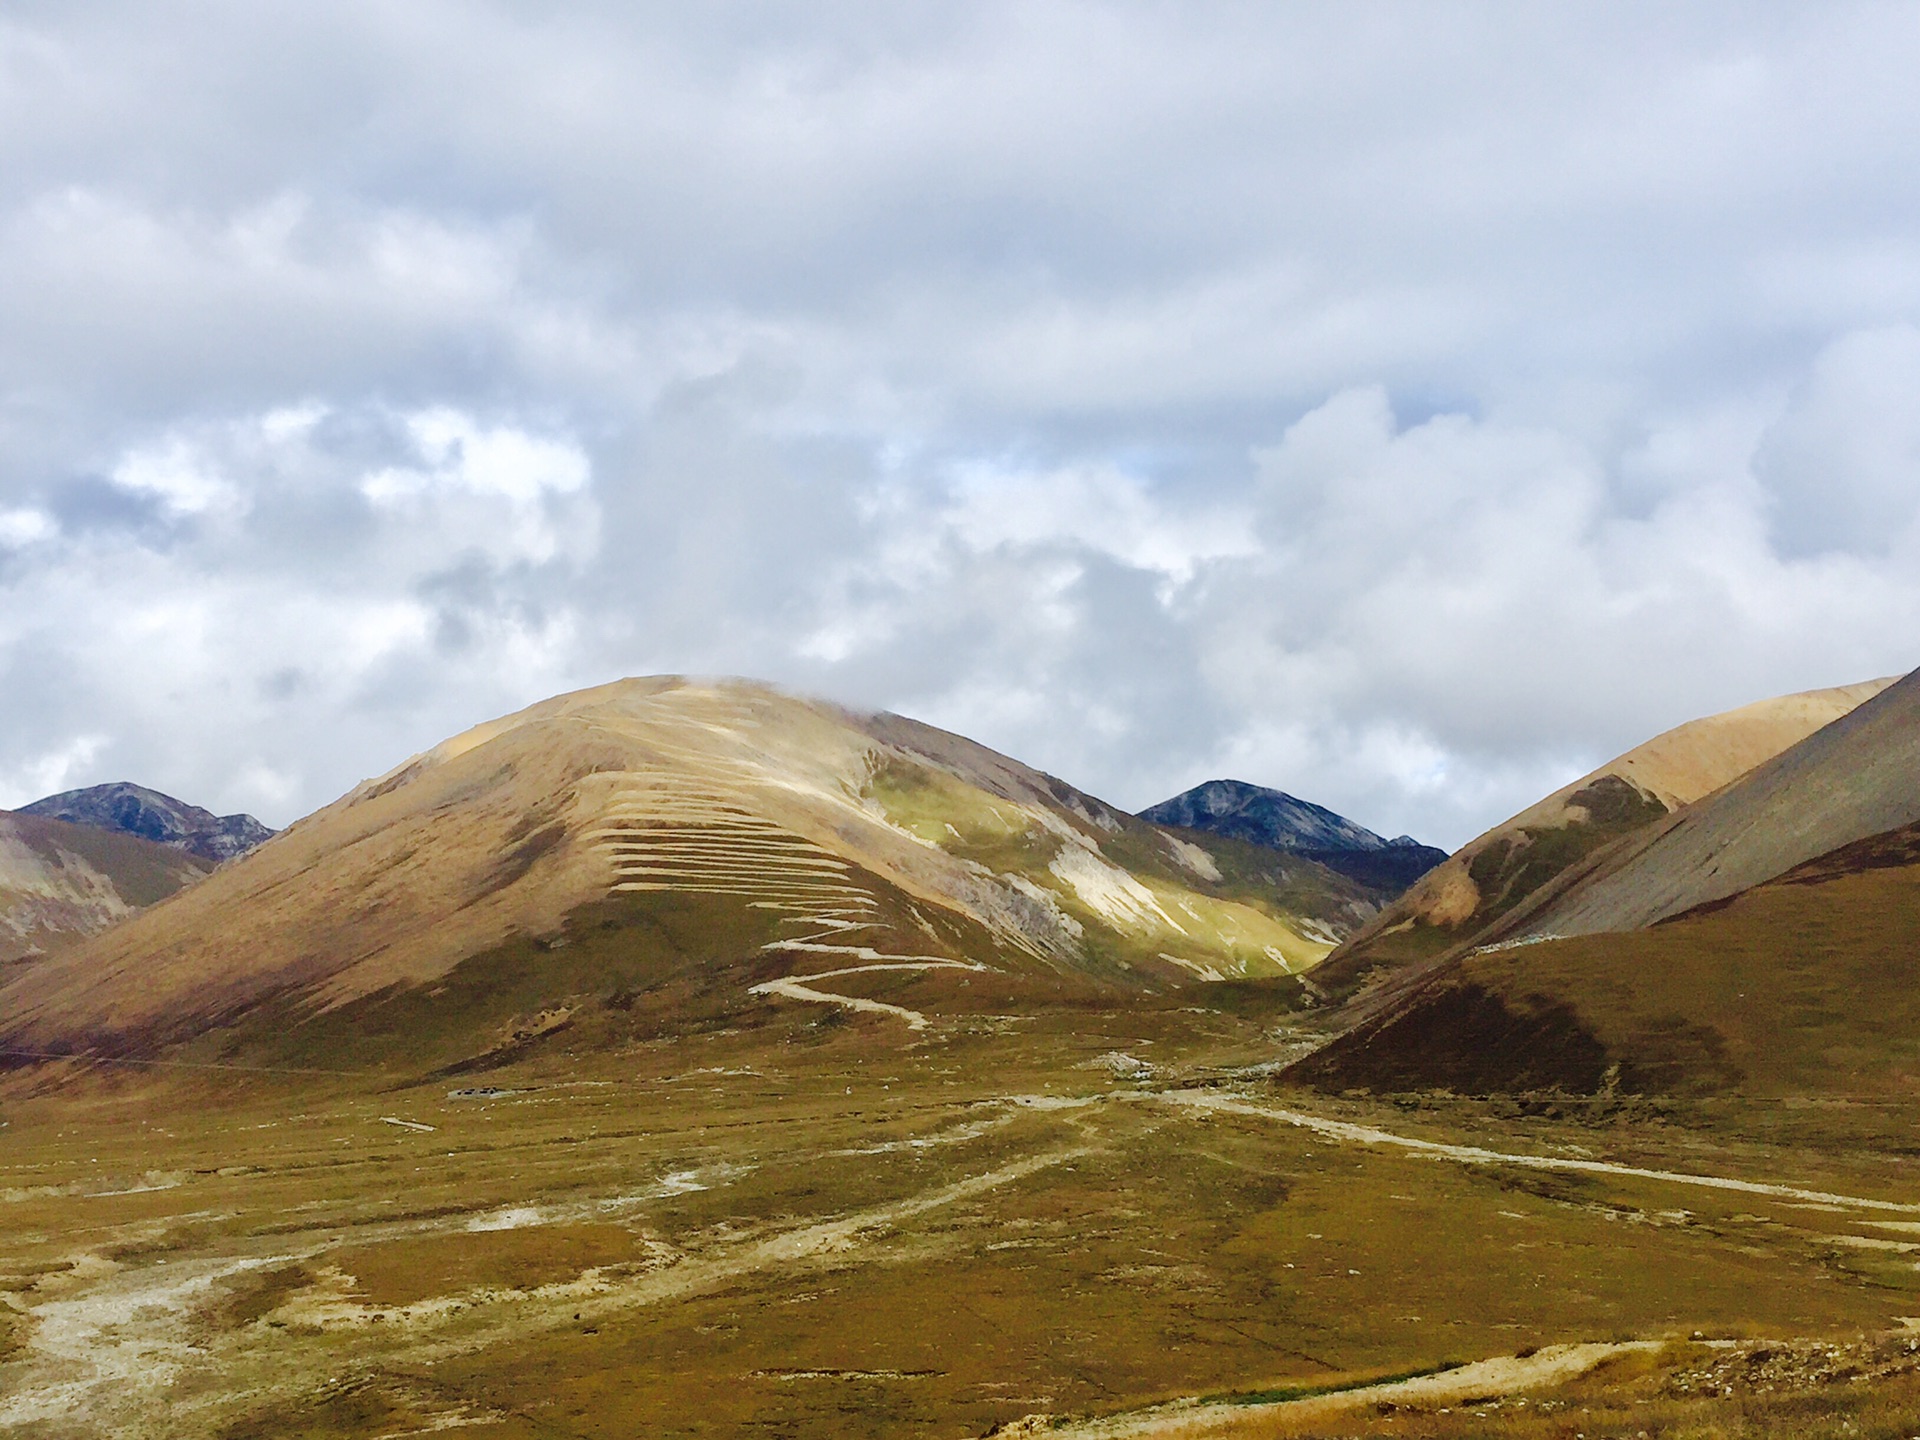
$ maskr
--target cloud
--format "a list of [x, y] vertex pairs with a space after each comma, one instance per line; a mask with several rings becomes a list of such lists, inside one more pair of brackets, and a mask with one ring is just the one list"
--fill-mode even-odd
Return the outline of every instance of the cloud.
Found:
[[0, 33], [0, 778], [135, 779], [280, 823], [466, 724], [569, 686], [659, 669], [745, 672], [952, 725], [1132, 807], [1218, 773], [1284, 786], [1382, 829], [1452, 844], [1658, 728], [1765, 694], [1909, 668], [1920, 609], [1920, 241], [1918, 19], [1879, 5], [1448, 7], [1275, 5], [1191, 13], [1151, 4], [572, 6], [564, 14], [426, 0], [393, 7], [15, 8]]
[[1819, 352], [1785, 412], [1766, 435], [1757, 467], [1772, 496], [1772, 535], [1782, 552], [1799, 555], [1846, 552], [1885, 553], [1908, 542], [1920, 515], [1920, 327], [1908, 324], [1843, 335]]

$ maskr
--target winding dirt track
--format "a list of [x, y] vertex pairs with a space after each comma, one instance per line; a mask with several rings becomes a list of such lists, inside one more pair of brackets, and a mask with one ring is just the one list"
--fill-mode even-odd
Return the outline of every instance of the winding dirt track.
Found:
[[1660, 1349], [1662, 1341], [1550, 1345], [1528, 1356], [1496, 1356], [1439, 1373], [1290, 1400], [1256, 1404], [1186, 1402], [1044, 1430], [1046, 1435], [1064, 1440], [1130, 1440], [1134, 1437], [1153, 1437], [1157, 1440], [1221, 1440], [1264, 1433], [1263, 1422], [1274, 1420], [1310, 1421], [1385, 1401], [1407, 1404], [1454, 1404], [1568, 1383], [1619, 1354]]
[[1871, 1211], [1920, 1215], [1920, 1203], [1887, 1201], [1818, 1190], [1781, 1182], [1764, 1182], [1637, 1167], [1611, 1162], [1499, 1152], [1479, 1147], [1426, 1140], [1279, 1107], [1261, 1106], [1210, 1091], [1171, 1091], [1127, 1097], [1184, 1105], [1200, 1109], [1280, 1121], [1338, 1141], [1398, 1147], [1431, 1158], [1467, 1164], [1500, 1164], [1542, 1170], [1579, 1172], [1642, 1179]]
[[[865, 964], [812, 974], [779, 978], [748, 987], [751, 994], [776, 994], [789, 999], [832, 1004], [855, 1010], [894, 1016], [904, 1020], [913, 1031], [928, 1029], [930, 1022], [923, 1013], [904, 1007], [861, 997], [846, 996], [813, 988], [809, 982], [862, 973], [940, 969], [987, 970], [985, 966], [972, 962], [933, 957], [884, 957], [871, 950], [813, 945], [804, 947], [813, 952], [845, 948], [852, 953], [875, 957], [883, 963]], [[784, 945], [777, 948], [800, 948]]]

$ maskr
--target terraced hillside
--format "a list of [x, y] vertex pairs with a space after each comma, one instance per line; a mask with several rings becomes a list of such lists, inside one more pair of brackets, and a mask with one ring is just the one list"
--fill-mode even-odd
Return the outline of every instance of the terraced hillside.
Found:
[[[910, 1024], [922, 1009], [876, 993], [902, 984], [985, 995], [976, 972], [1055, 987], [1151, 989], [1193, 981], [1298, 974], [1371, 912], [1367, 890], [1304, 860], [1182, 841], [973, 743], [894, 716], [864, 716], [750, 683], [650, 678], [564, 696], [458, 736], [308, 818], [175, 900], [0, 989], [5, 1043], [35, 1052], [65, 1045], [102, 1053], [146, 1053], [218, 1030], [270, 1048], [334, 1030], [349, 1015], [366, 1036], [369, 1006], [395, 1016], [433, 995], [467, 995], [458, 1041], [470, 1058], [604, 1013], [608, 996], [651, 984], [705, 996], [699, 1005], [821, 1003], [883, 1010]], [[575, 963], [591, 953], [605, 973]]]
[[1678, 726], [1617, 757], [1478, 837], [1430, 871], [1337, 950], [1315, 978], [1321, 989], [1344, 997], [1366, 980], [1425, 965], [1450, 952], [1488, 939], [1538, 893], [1597, 853], [1648, 831], [1679, 809], [1719, 789], [1855, 709], [1894, 683], [1887, 678], [1854, 685], [1799, 693], [1760, 702]]
[[145, 840], [19, 812], [0, 812], [0, 965], [35, 960], [75, 944], [171, 894], [205, 874], [212, 864], [195, 856]]

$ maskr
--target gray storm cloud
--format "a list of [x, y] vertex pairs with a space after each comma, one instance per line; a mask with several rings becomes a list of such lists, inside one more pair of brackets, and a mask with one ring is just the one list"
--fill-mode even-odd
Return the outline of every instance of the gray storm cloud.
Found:
[[1453, 845], [1581, 769], [1671, 723], [1763, 695], [1913, 668], [1920, 602], [1920, 12], [1897, 6], [1166, 6], [1117, 4], [527, 7], [421, 4], [10, 7], [0, 38], [0, 806], [96, 779], [130, 778], [281, 824], [457, 728], [564, 688], [661, 669], [749, 673], [957, 728], [1134, 808], [1218, 773], [1283, 786], [1388, 831]]

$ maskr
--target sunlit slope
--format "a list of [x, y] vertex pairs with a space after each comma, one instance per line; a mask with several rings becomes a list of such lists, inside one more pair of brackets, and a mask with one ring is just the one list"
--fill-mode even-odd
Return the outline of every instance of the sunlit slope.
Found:
[[176, 892], [211, 868], [211, 861], [141, 839], [32, 815], [0, 811], [0, 964], [31, 960], [73, 944]]
[[1348, 992], [1370, 973], [1428, 962], [1500, 925], [1544, 886], [1601, 849], [1654, 826], [1675, 811], [1715, 791], [1845, 715], [1894, 683], [1887, 678], [1852, 685], [1787, 695], [1683, 724], [1612, 760], [1475, 839], [1431, 871], [1337, 951], [1316, 977], [1318, 985], [1336, 993]]
[[1645, 833], [1513, 917], [1501, 932], [1511, 936], [1572, 935], [1639, 928], [1751, 887], [1838, 847], [1920, 820], [1920, 671], [1888, 687], [1840, 719]]
[[1388, 1012], [1373, 1018], [1295, 1067], [1293, 1077], [1336, 1089], [1398, 1091], [1443, 1087], [1462, 1094], [1544, 1090], [1690, 1095], [1736, 1093], [1752, 1097], [1835, 1096], [1913, 1100], [1920, 1092], [1920, 825], [1861, 840], [1717, 905], [1633, 933], [1593, 935], [1465, 955], [1439, 968]]
[[[1053, 779], [957, 737], [893, 716], [865, 716], [742, 681], [694, 682], [669, 677], [627, 681], [557, 698], [460, 735], [312, 815], [188, 892], [0, 990], [9, 1044], [152, 1045], [239, 1020], [271, 999], [275, 1013], [307, 1017], [394, 993], [429, 990], [469, 958], [524, 943], [529, 966], [560, 952], [582, 907], [642, 934], [660, 916], [705, 915], [676, 954], [738, 959], [757, 983], [851, 968], [909, 970], [950, 961], [1120, 986], [1284, 973], [1313, 965], [1368, 909], [1356, 886], [1301, 861], [1276, 876], [1165, 835]], [[716, 935], [735, 948], [708, 953]]]

